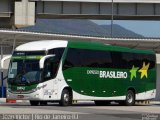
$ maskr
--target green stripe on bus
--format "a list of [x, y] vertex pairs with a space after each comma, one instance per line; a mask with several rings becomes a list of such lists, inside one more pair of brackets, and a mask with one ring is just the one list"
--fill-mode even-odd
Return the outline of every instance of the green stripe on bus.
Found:
[[27, 59], [40, 59], [44, 56], [13, 56], [12, 59], [20, 59], [18, 60]]

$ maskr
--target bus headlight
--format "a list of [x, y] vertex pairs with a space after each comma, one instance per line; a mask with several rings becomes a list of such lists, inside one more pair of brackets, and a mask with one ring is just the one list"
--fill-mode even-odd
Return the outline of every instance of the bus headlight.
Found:
[[37, 88], [33, 89], [32, 88], [32, 92], [36, 92], [37, 90]]
[[36, 98], [39, 98], [39, 94], [37, 94], [33, 96]]

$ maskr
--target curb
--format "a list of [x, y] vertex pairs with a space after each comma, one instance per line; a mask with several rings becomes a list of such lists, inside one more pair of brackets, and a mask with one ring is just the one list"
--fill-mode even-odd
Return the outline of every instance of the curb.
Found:
[[160, 101], [150, 101], [151, 104], [160, 104]]
[[16, 100], [16, 102], [28, 103], [30, 101], [28, 100]]
[[[16, 103], [28, 103], [30, 101], [28, 100], [16, 100]], [[0, 105], [2, 103], [6, 103], [6, 98], [0, 98]], [[150, 104], [160, 104], [160, 101], [150, 101]], [[78, 103], [92, 103], [94, 102], [88, 101], [78, 101]], [[77, 101], [74, 101], [74, 103], [77, 103]]]

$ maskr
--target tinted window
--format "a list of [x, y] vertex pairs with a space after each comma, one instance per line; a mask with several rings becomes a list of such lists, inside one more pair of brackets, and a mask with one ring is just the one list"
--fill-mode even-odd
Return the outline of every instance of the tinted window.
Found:
[[135, 53], [129, 53], [126, 52], [122, 53], [122, 60], [123, 60], [125, 64], [123, 64], [123, 67], [126, 68], [130, 68], [134, 65], [136, 67], [140, 67], [144, 64], [143, 63], [147, 64], [150, 63], [149, 69], [151, 69], [155, 67], [155, 55], [149, 54], [145, 54], [137, 53], [139, 54]]
[[65, 48], [54, 48], [56, 49], [52, 49], [48, 51], [48, 54], [55, 54], [55, 57], [51, 58], [50, 58], [45, 61], [44, 72], [43, 77], [44, 75], [44, 81], [52, 79], [56, 77], [58, 71], [60, 60], [63, 54]]
[[155, 67], [155, 56], [154, 55], [140, 54], [134, 54], [134, 58], [133, 56], [134, 60], [135, 67], [136, 66], [140, 66], [141, 65], [142, 67], [142, 63], [146, 62], [144, 63], [146, 64], [150, 63], [149, 69], [151, 69]]
[[123, 68], [124, 63], [123, 62], [122, 57], [122, 53], [120, 52], [111, 52], [112, 64], [112, 66], [110, 67], [117, 68]]
[[79, 50], [79, 57], [80, 57], [79, 59], [81, 63], [81, 66], [88, 67], [99, 67], [101, 68], [110, 67], [110, 66], [112, 63], [111, 56], [110, 52], [99, 51], [91, 50]]
[[123, 66], [121, 67], [125, 68], [129, 68], [128, 69], [132, 68], [133, 64], [134, 65], [136, 66], [134, 58], [134, 54], [133, 53], [123, 52], [122, 55], [122, 59], [121, 59]]
[[110, 52], [100, 51], [91, 50], [81, 49], [76, 49], [70, 48], [72, 49], [68, 49], [68, 50], [66, 58], [64, 65], [64, 67], [62, 68], [66, 69], [72, 67], [101, 67], [103, 68], [107, 67], [111, 67], [112, 65], [111, 55]]
[[67, 56], [65, 60], [65, 65], [64, 63], [65, 67], [65, 68], [76, 67], [81, 67], [81, 63], [80, 58], [83, 56], [80, 56], [80, 52], [79, 51], [81, 50], [77, 49], [68, 49]]
[[44, 68], [44, 72], [43, 77], [44, 75], [43, 79], [44, 77], [44, 81], [51, 79], [56, 77], [58, 69], [59, 64], [59, 60], [55, 57], [51, 57], [53, 58], [50, 58], [45, 61]]
[[94, 50], [82, 49], [78, 49], [70, 48], [67, 53], [66, 59], [64, 63], [63, 70], [68, 68], [75, 67], [89, 67], [106, 68], [116, 68], [131, 69], [133, 65], [139, 67], [141, 67], [143, 64], [144, 61], [146, 65], [147, 64], [150, 63], [150, 65], [149, 69], [155, 67], [155, 57], [154, 55], [142, 54], [133, 53], [125, 52], [106, 51]]
[[55, 54], [58, 59], [60, 60], [63, 54], [65, 48], [54, 48], [56, 49], [52, 49], [48, 51], [48, 54]]

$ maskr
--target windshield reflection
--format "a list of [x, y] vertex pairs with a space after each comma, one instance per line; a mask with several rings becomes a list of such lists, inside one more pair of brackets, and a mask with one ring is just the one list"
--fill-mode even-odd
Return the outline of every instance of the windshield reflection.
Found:
[[9, 83], [18, 84], [26, 84], [26, 83], [28, 84], [35, 83], [39, 82], [40, 78], [40, 71], [39, 64], [39, 60], [12, 60], [12, 61], [9, 68], [8, 77], [8, 81]]

